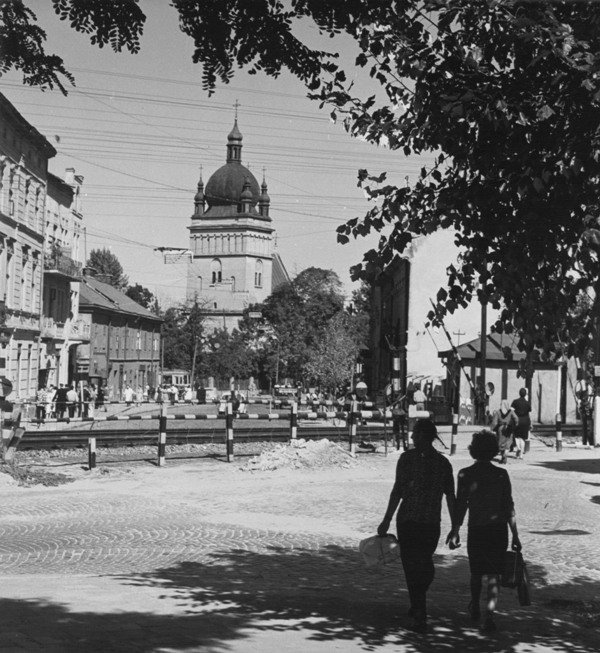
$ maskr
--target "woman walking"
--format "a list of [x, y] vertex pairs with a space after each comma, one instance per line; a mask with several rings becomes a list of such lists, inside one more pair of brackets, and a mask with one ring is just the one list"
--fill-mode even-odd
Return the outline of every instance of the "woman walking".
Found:
[[504, 555], [508, 547], [508, 527], [512, 534], [512, 550], [521, 551], [521, 545], [518, 535], [511, 484], [506, 469], [495, 466], [491, 461], [498, 453], [498, 445], [495, 433], [485, 430], [474, 434], [469, 450], [476, 463], [459, 471], [458, 477], [456, 511], [450, 541], [451, 547], [459, 544], [459, 531], [468, 509], [469, 513], [467, 548], [471, 577], [470, 581], [471, 601], [468, 608], [471, 617], [475, 622], [480, 620], [480, 598], [484, 576], [488, 576], [487, 596], [484, 631], [491, 632], [496, 630], [494, 618], [499, 592], [499, 579], [503, 569]]
[[[409, 615], [412, 619], [411, 628], [418, 632], [427, 632], [426, 594], [435, 574], [433, 558], [440, 536], [441, 508], [443, 496], [445, 495], [449, 514], [453, 517], [455, 505], [454, 482], [451, 464], [446, 457], [432, 447], [437, 435], [436, 427], [430, 419], [417, 420], [412, 436], [415, 448], [404, 452], [397, 463], [396, 478], [384, 518], [376, 531], [381, 538], [387, 534], [393, 516], [400, 503], [397, 516], [397, 531], [400, 550], [410, 601]], [[452, 531], [448, 535], [447, 542], [450, 538]]]
[[519, 397], [512, 402], [511, 406], [518, 418], [518, 424], [515, 430], [515, 447], [517, 451], [517, 458], [522, 458], [525, 451], [525, 444], [529, 438], [529, 433], [531, 426], [531, 421], [530, 414], [532, 409], [530, 402], [526, 399], [527, 395], [527, 389], [521, 388], [519, 392]]
[[513, 440], [513, 435], [518, 424], [518, 417], [509, 405], [508, 400], [504, 399], [501, 402], [500, 409], [494, 412], [491, 426], [491, 430], [495, 432], [498, 443], [498, 447], [501, 457], [500, 463], [507, 464], [507, 454]]

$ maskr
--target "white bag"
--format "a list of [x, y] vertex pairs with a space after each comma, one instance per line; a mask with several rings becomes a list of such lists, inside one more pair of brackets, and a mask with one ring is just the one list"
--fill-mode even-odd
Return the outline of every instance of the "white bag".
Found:
[[387, 565], [395, 562], [400, 559], [400, 548], [396, 537], [390, 533], [383, 537], [376, 535], [362, 540], [359, 544], [359, 551], [362, 555], [367, 568]]

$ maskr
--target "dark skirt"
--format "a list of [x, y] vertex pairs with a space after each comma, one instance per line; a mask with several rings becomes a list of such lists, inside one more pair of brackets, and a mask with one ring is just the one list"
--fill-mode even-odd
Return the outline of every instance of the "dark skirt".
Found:
[[480, 575], [495, 574], [501, 574], [503, 570], [504, 555], [508, 547], [508, 528], [506, 523], [492, 524], [481, 526], [470, 526], [468, 532], [467, 549], [471, 573]]

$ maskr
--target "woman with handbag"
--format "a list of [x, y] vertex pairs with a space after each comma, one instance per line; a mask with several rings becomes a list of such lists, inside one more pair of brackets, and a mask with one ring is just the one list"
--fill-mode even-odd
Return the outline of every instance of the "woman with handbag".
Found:
[[456, 511], [450, 541], [450, 545], [458, 545], [460, 529], [468, 509], [469, 513], [467, 548], [471, 577], [470, 583], [471, 599], [469, 610], [471, 618], [478, 622], [480, 618], [480, 597], [484, 575], [488, 579], [486, 612], [483, 630], [489, 632], [496, 631], [494, 615], [497, 604], [501, 574], [503, 570], [505, 553], [508, 547], [508, 528], [512, 534], [511, 548], [516, 551], [522, 550], [518, 534], [510, 479], [506, 469], [495, 466], [491, 461], [498, 453], [498, 443], [495, 433], [485, 430], [474, 434], [469, 450], [476, 463], [459, 471], [458, 477]]

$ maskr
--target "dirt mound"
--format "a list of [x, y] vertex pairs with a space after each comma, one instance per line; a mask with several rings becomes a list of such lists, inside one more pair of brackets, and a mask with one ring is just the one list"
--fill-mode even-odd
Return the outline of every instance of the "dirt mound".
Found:
[[243, 471], [267, 471], [279, 469], [302, 469], [313, 468], [317, 469], [332, 467], [348, 468], [356, 464], [356, 458], [351, 452], [337, 444], [326, 439], [307, 441], [303, 439], [299, 439], [286, 444], [278, 444], [252, 458], [239, 469]]

